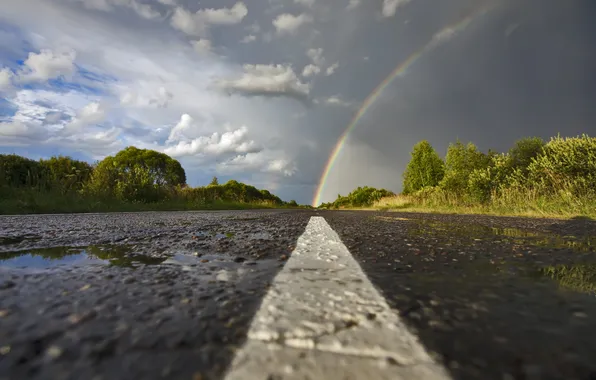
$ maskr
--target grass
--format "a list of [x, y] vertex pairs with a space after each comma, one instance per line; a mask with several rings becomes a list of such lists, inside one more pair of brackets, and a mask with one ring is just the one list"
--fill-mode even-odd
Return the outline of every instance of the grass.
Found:
[[489, 202], [485, 203], [474, 202], [442, 192], [427, 194], [423, 196], [399, 195], [384, 198], [374, 204], [371, 208], [381, 210], [397, 210], [405, 212], [417, 212], [459, 214], [479, 214], [505, 216], [516, 216], [546, 218], [579, 219], [596, 219], [596, 198], [589, 195], [573, 197], [569, 192], [560, 192], [554, 195], [546, 196], [529, 191], [520, 191], [510, 190], [497, 196], [493, 196]]
[[39, 214], [80, 213], [107, 212], [169, 211], [216, 210], [236, 210], [257, 209], [290, 208], [289, 206], [280, 206], [270, 202], [256, 202], [248, 203], [229, 201], [195, 202], [179, 199], [173, 199], [155, 203], [138, 203], [126, 202], [115, 199], [100, 199], [82, 196], [77, 194], [63, 194], [23, 189], [16, 192], [4, 192], [0, 194], [0, 215]]

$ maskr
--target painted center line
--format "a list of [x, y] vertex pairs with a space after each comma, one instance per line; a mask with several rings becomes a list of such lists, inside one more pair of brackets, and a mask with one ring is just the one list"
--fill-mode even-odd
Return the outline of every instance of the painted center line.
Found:
[[432, 359], [418, 340], [407, 328], [368, 279], [337, 234], [322, 217], [311, 217], [305, 231], [298, 239], [296, 248], [282, 270], [278, 273], [251, 324], [246, 343], [237, 353], [226, 376], [226, 380], [275, 379], [442, 379], [450, 379], [447, 370]]

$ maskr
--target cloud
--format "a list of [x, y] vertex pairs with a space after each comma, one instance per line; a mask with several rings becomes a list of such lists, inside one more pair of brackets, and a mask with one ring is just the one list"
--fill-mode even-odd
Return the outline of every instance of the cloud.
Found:
[[410, 2], [410, 0], [383, 0], [382, 13], [383, 17], [390, 17], [394, 16], [398, 8]]
[[244, 43], [248, 43], [252, 42], [256, 40], [256, 36], [252, 34], [251, 34], [243, 37], [243, 39], [239, 42]]
[[9, 69], [8, 68], [4, 68], [0, 70], [0, 92], [6, 92], [10, 91], [13, 87], [12, 80], [14, 76], [13, 72]]
[[361, 0], [349, 0], [349, 2], [346, 8], [348, 10], [352, 10], [356, 8], [361, 5]]
[[321, 48], [311, 48], [306, 52], [307, 56], [311, 59], [314, 64], [320, 66], [324, 64], [325, 60], [322, 55], [323, 53], [323, 49]]
[[231, 174], [249, 171], [259, 171], [263, 173], [278, 174], [287, 177], [293, 176], [297, 171], [296, 167], [293, 162], [284, 157], [278, 157], [284, 155], [279, 152], [265, 151], [261, 151], [259, 152], [253, 152], [243, 155], [239, 155], [221, 163], [217, 167], [218, 171]]
[[161, 14], [153, 9], [150, 5], [146, 4], [138, 3], [138, 2], [134, 0], [130, 2], [130, 7], [141, 17], [148, 20], [152, 20], [161, 17]]
[[308, 77], [313, 76], [321, 72], [321, 68], [313, 64], [308, 64], [308, 65], [304, 67], [302, 74], [304, 77]]
[[210, 40], [206, 39], [198, 39], [200, 40], [192, 41], [191, 43], [194, 49], [194, 50], [203, 55], [206, 54], [210, 53], [212, 50], [212, 44]]
[[334, 95], [327, 98], [323, 99], [324, 104], [335, 106], [349, 107], [353, 104], [344, 100], [338, 95]]
[[433, 36], [432, 41], [435, 43], [440, 44], [448, 41], [455, 36], [456, 32], [456, 30], [452, 28], [445, 28]]
[[194, 119], [188, 114], [183, 114], [180, 120], [171, 130], [166, 143], [192, 140], [195, 136], [199, 128], [196, 124]]
[[181, 7], [176, 7], [170, 21], [172, 27], [192, 36], [205, 36], [210, 25], [232, 25], [240, 23], [244, 19], [248, 13], [247, 8], [243, 2], [238, 2], [230, 8], [224, 8], [216, 9], [210, 8], [198, 10], [195, 14]]
[[106, 111], [103, 105], [98, 102], [93, 102], [88, 104], [79, 111], [77, 116], [74, 118], [67, 124], [66, 124], [61, 132], [63, 134], [67, 134], [71, 135], [81, 131], [83, 128], [100, 123], [104, 121], [106, 117]]
[[26, 82], [36, 81], [45, 82], [45, 81], [63, 76], [70, 79], [76, 70], [74, 63], [76, 56], [76, 52], [72, 50], [57, 52], [47, 49], [42, 49], [39, 54], [31, 52], [28, 57], [24, 62], [24, 69], [19, 75], [19, 79]]
[[25, 122], [17, 120], [13, 120], [9, 122], [0, 122], [0, 136], [3, 145], [27, 145], [30, 143], [37, 141], [43, 141], [47, 136], [47, 132], [39, 122]]
[[148, 88], [144, 86], [136, 91], [130, 89], [127, 85], [124, 92], [120, 94], [119, 99], [121, 105], [129, 107], [139, 107], [162, 108], [167, 108], [174, 97], [174, 95], [163, 86], [158, 87], [157, 90]]
[[297, 16], [288, 13], [284, 13], [277, 16], [272, 22], [275, 27], [278, 34], [295, 34], [302, 25], [313, 22], [312, 16], [303, 13]]
[[246, 27], [246, 30], [254, 34], [260, 32], [261, 29], [259, 24], [256, 21], [250, 25]]
[[294, 0], [294, 3], [302, 5], [310, 8], [314, 5], [315, 1], [316, 0]]
[[[248, 138], [248, 129], [245, 125], [236, 130], [222, 133], [215, 132], [210, 136], [203, 136], [190, 140], [180, 141], [175, 145], [164, 148], [164, 153], [176, 157], [200, 155], [207, 156], [218, 156], [237, 153], [244, 154], [260, 152], [263, 148], [258, 145], [255, 141]], [[181, 125], [181, 123], [186, 123], [183, 127], [187, 127], [192, 120], [183, 116], [181, 120], [172, 131]]]
[[289, 97], [303, 101], [306, 101], [310, 92], [310, 85], [301, 82], [294, 71], [291, 66], [278, 64], [276, 65], [268, 65], [260, 64], [254, 65], [248, 64], [243, 66], [243, 73], [239, 78], [231, 79], [221, 79], [216, 81], [214, 85], [230, 94], [237, 94], [245, 96]]
[[175, 6], [177, 3], [177, 1], [175, 0], [156, 0], [160, 3], [164, 5]]
[[[123, 6], [131, 9], [139, 16], [145, 19], [151, 20], [161, 17], [161, 14], [153, 9], [149, 4], [140, 3], [136, 0], [77, 0], [80, 2], [88, 9], [108, 12], [114, 10], [115, 6]], [[167, 1], [169, 0], [162, 0]]]
[[335, 72], [339, 67], [339, 62], [337, 62], [333, 64], [326, 69], [326, 75], [329, 76], [335, 73]]

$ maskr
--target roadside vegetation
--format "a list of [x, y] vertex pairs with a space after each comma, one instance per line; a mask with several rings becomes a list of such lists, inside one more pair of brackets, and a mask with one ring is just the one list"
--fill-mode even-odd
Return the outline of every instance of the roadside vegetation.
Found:
[[[403, 190], [401, 194], [388, 196], [374, 201], [370, 207], [381, 209], [394, 209], [408, 211], [461, 213], [482, 213], [504, 215], [567, 217], [582, 216], [596, 218], [596, 138], [584, 135], [576, 137], [553, 137], [547, 142], [537, 137], [529, 137], [517, 141], [509, 151], [500, 153], [492, 150], [483, 153], [473, 144], [458, 141], [449, 145], [445, 157], [441, 158], [428, 141], [422, 141], [415, 145], [411, 153], [411, 159], [403, 175]], [[328, 208], [339, 208], [347, 206], [335, 202], [321, 206]], [[381, 192], [386, 190], [371, 189]]]
[[198, 187], [189, 187], [186, 183], [186, 174], [179, 162], [165, 154], [150, 150], [127, 147], [127, 148], [92, 165], [85, 162], [62, 156], [37, 161], [16, 155], [0, 155], [0, 214], [131, 211], [230, 209], [300, 207], [295, 201], [285, 202], [267, 190], [260, 190], [252, 186], [232, 180], [220, 185], [215, 176], [209, 185]]

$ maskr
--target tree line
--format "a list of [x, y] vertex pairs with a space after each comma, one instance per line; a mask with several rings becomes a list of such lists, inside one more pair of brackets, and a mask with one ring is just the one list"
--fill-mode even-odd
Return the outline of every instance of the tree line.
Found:
[[434, 208], [449, 207], [489, 207], [510, 210], [514, 207], [547, 211], [556, 214], [569, 207], [578, 212], [596, 213], [596, 139], [585, 134], [577, 137], [552, 137], [548, 142], [539, 137], [528, 137], [517, 140], [507, 152], [500, 152], [490, 149], [485, 153], [479, 150], [476, 145], [459, 141], [449, 144], [445, 156], [441, 157], [429, 142], [424, 139], [413, 146], [409, 163], [402, 175], [403, 183], [401, 195], [395, 196], [388, 190], [369, 187], [360, 187], [346, 196], [339, 195], [335, 202], [321, 204], [321, 208], [365, 207], [373, 205], [381, 198], [389, 196], [403, 204], [400, 208], [417, 207]]
[[139, 149], [130, 145], [116, 154], [92, 164], [65, 156], [57, 156], [36, 161], [14, 154], [0, 154], [0, 196], [3, 200], [0, 205], [12, 209], [13, 204], [20, 204], [23, 211], [27, 212], [27, 203], [42, 203], [49, 199], [66, 205], [66, 199], [79, 202], [90, 201], [94, 203], [144, 204], [148, 205], [162, 203], [175, 202], [198, 208], [216, 202], [255, 203], [266, 204], [270, 206], [298, 206], [295, 201], [285, 202], [267, 190], [260, 190], [255, 187], [233, 180], [220, 184], [215, 176], [208, 186], [189, 187], [186, 182], [186, 173], [179, 162], [166, 154], [147, 149]]
[[403, 194], [423, 195], [435, 193], [445, 193], [464, 202], [488, 203], [513, 191], [531, 193], [544, 197], [564, 195], [581, 199], [593, 196], [596, 191], [596, 139], [585, 135], [575, 137], [553, 137], [547, 142], [539, 137], [529, 137], [518, 140], [507, 152], [500, 153], [493, 150], [483, 153], [472, 143], [465, 144], [459, 141], [449, 145], [444, 160], [440, 157], [428, 141], [422, 141], [416, 144], [411, 153], [411, 159], [403, 175]]

